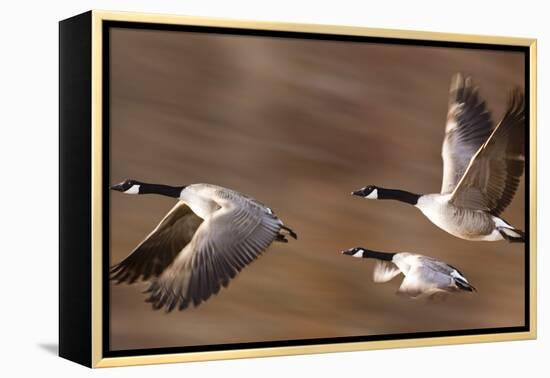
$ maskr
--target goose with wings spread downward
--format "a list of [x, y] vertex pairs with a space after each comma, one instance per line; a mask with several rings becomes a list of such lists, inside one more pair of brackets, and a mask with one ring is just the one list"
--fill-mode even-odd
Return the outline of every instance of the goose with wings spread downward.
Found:
[[159, 194], [175, 198], [179, 200], [151, 233], [124, 260], [110, 268], [111, 279], [118, 283], [135, 283], [138, 279], [151, 281], [146, 292], [149, 296], [146, 302], [151, 302], [154, 309], [164, 308], [168, 312], [176, 308], [183, 310], [191, 304], [196, 306], [219, 292], [221, 287], [226, 287], [231, 279], [246, 266], [253, 261], [275, 241], [288, 242], [287, 235], [296, 239], [297, 235], [280, 220], [270, 208], [243, 194], [218, 186], [207, 184], [196, 184], [185, 186], [173, 186], [145, 183], [134, 180], [127, 180], [110, 188], [128, 194]]
[[359, 258], [370, 258], [376, 260], [376, 264], [374, 269], [373, 280], [378, 283], [388, 282], [400, 274], [404, 275], [403, 281], [398, 289], [397, 293], [413, 298], [432, 298], [439, 294], [446, 294], [456, 292], [472, 292], [476, 290], [458, 269], [442, 261], [426, 256], [418, 254], [405, 252], [393, 253], [375, 251], [360, 247], [356, 247], [342, 252], [344, 254]]
[[457, 74], [452, 80], [444, 141], [442, 147], [443, 169], [443, 180], [440, 194], [417, 194], [402, 190], [390, 189], [369, 185], [351, 194], [369, 199], [388, 199], [401, 201], [417, 207], [434, 224], [452, 235], [464, 239], [478, 241], [491, 241], [506, 240], [510, 242], [525, 242], [524, 232], [515, 228], [499, 216], [511, 202], [519, 184], [525, 165], [525, 138], [526, 130], [523, 92], [518, 88], [511, 91], [505, 113], [499, 124], [494, 128], [485, 103], [480, 97], [470, 78]]

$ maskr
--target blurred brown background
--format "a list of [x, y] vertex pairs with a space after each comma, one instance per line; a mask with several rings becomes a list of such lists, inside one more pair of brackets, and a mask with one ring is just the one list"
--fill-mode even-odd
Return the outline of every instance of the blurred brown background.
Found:
[[[269, 205], [300, 237], [286, 245], [275, 243], [224, 290], [199, 307], [169, 314], [153, 311], [141, 292], [147, 284], [111, 286], [111, 346], [112, 350], [210, 344], [513, 326], [524, 325], [524, 246], [519, 244], [472, 242], [457, 239], [435, 227], [414, 208], [397, 202], [360, 200], [349, 192], [370, 183], [425, 193], [440, 191], [442, 168], [440, 154], [447, 108], [447, 95], [451, 75], [458, 71], [473, 75], [497, 122], [503, 113], [508, 89], [524, 82], [523, 54], [510, 52], [199, 34], [178, 32], [113, 29], [111, 39], [111, 184], [127, 178], [166, 184], [214, 183], [246, 193]], [[356, 246], [388, 251], [409, 251], [433, 256], [459, 267], [480, 292], [474, 295], [456, 295], [441, 303], [409, 300], [394, 295], [401, 277], [388, 284], [372, 283], [373, 262], [340, 255], [340, 250]], [[157, 196], [133, 196], [111, 193], [111, 265], [121, 260], [147, 235], [174, 204], [174, 200]], [[503, 217], [517, 227], [524, 228], [524, 181]]]

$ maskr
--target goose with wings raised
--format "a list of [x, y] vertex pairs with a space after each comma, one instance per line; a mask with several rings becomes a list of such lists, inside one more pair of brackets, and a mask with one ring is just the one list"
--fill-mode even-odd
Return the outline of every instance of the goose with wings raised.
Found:
[[197, 306], [219, 292], [221, 287], [227, 287], [231, 279], [246, 266], [253, 262], [273, 241], [288, 242], [287, 235], [297, 239], [296, 234], [281, 221], [270, 208], [245, 195], [223, 187], [207, 184], [194, 184], [186, 186], [173, 186], [145, 183], [134, 180], [127, 180], [110, 188], [128, 194], [157, 194], [175, 198], [179, 200], [152, 232], [124, 260], [110, 268], [111, 279], [118, 283], [133, 283], [139, 280], [146, 280], [151, 282], [146, 292], [149, 296], [146, 302], [151, 302], [154, 309], [164, 308], [168, 312], [176, 308], [183, 310], [191, 304]]
[[432, 297], [438, 294], [444, 294], [462, 291], [471, 292], [476, 290], [458, 269], [442, 261], [423, 255], [405, 252], [396, 253], [382, 252], [370, 250], [361, 247], [357, 247], [341, 252], [344, 254], [360, 258], [369, 258], [376, 259], [376, 264], [374, 269], [373, 280], [378, 283], [382, 283], [387, 282], [402, 273], [405, 277], [397, 292], [411, 298]]
[[369, 199], [387, 199], [401, 201], [417, 207], [434, 224], [452, 235], [464, 239], [478, 241], [491, 241], [506, 240], [510, 242], [525, 242], [524, 232], [514, 227], [499, 216], [511, 202], [517, 190], [525, 165], [525, 123], [524, 96], [520, 88], [511, 91], [505, 113], [499, 124], [494, 128], [485, 101], [481, 100], [477, 88], [473, 84], [471, 78], [456, 74], [452, 80], [444, 141], [442, 147], [443, 169], [443, 179], [440, 193], [432, 194], [417, 194], [402, 190], [384, 188], [372, 185], [367, 186], [351, 194]]

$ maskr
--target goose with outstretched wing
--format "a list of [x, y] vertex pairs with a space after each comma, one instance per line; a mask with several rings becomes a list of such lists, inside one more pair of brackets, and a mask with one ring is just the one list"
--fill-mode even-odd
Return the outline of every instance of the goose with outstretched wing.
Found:
[[128, 194], [157, 194], [177, 198], [178, 202], [147, 237], [123, 260], [111, 268], [111, 279], [118, 283], [133, 283], [139, 280], [149, 281], [147, 302], [151, 302], [154, 309], [164, 308], [168, 312], [176, 309], [183, 310], [191, 304], [197, 306], [228, 285], [231, 279], [246, 266], [251, 263], [270, 246], [273, 241], [288, 242], [287, 235], [296, 239], [297, 235], [278, 218], [271, 209], [248, 196], [223, 187], [207, 184], [196, 184], [185, 186], [173, 186], [145, 183], [134, 180], [127, 180], [110, 188]]
[[373, 280], [378, 283], [388, 282], [398, 275], [403, 274], [404, 278], [397, 292], [398, 293], [413, 298], [431, 298], [441, 294], [445, 294], [462, 291], [469, 292], [476, 291], [463, 274], [456, 268], [442, 261], [426, 256], [414, 253], [404, 252], [395, 253], [375, 251], [360, 247], [355, 247], [342, 252], [342, 254], [348, 255], [359, 258], [368, 258], [376, 260], [373, 276]]
[[387, 199], [401, 201], [417, 207], [434, 224], [452, 235], [464, 239], [478, 241], [491, 241], [506, 240], [510, 242], [525, 242], [524, 232], [514, 227], [499, 216], [511, 202], [517, 190], [525, 165], [525, 108], [523, 92], [517, 88], [511, 91], [505, 113], [499, 124], [494, 128], [485, 102], [479, 96], [477, 87], [473, 85], [471, 78], [457, 74], [452, 80], [444, 141], [442, 146], [443, 174], [441, 192], [432, 194], [417, 194], [402, 190], [390, 189], [370, 185], [351, 193], [362, 198], [383, 200]]

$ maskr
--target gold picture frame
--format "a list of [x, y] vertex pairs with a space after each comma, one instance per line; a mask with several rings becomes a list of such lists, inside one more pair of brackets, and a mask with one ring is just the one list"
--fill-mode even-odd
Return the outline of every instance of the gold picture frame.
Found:
[[[272, 356], [455, 344], [536, 339], [536, 186], [536, 95], [536, 39], [413, 31], [327, 25], [281, 23], [137, 13], [93, 11], [60, 22], [60, 187], [60, 356], [90, 367], [105, 367]], [[106, 318], [103, 310], [105, 289], [104, 282], [104, 268], [103, 199], [105, 183], [103, 122], [105, 118], [103, 93], [105, 83], [104, 70], [104, 28], [108, 22], [169, 25], [181, 25], [203, 27], [346, 36], [483, 45], [517, 46], [525, 49], [527, 55], [529, 110], [529, 211], [528, 296], [528, 325], [526, 330], [514, 332], [415, 338], [287, 346], [281, 346], [174, 353], [119, 356], [105, 356], [103, 331]], [[88, 193], [73, 193], [64, 180], [79, 174], [91, 186]], [[72, 146], [76, 139], [81, 141], [80, 147]], [[89, 146], [87, 150], [81, 150], [82, 145]], [[86, 121], [90, 126], [81, 125]]]

